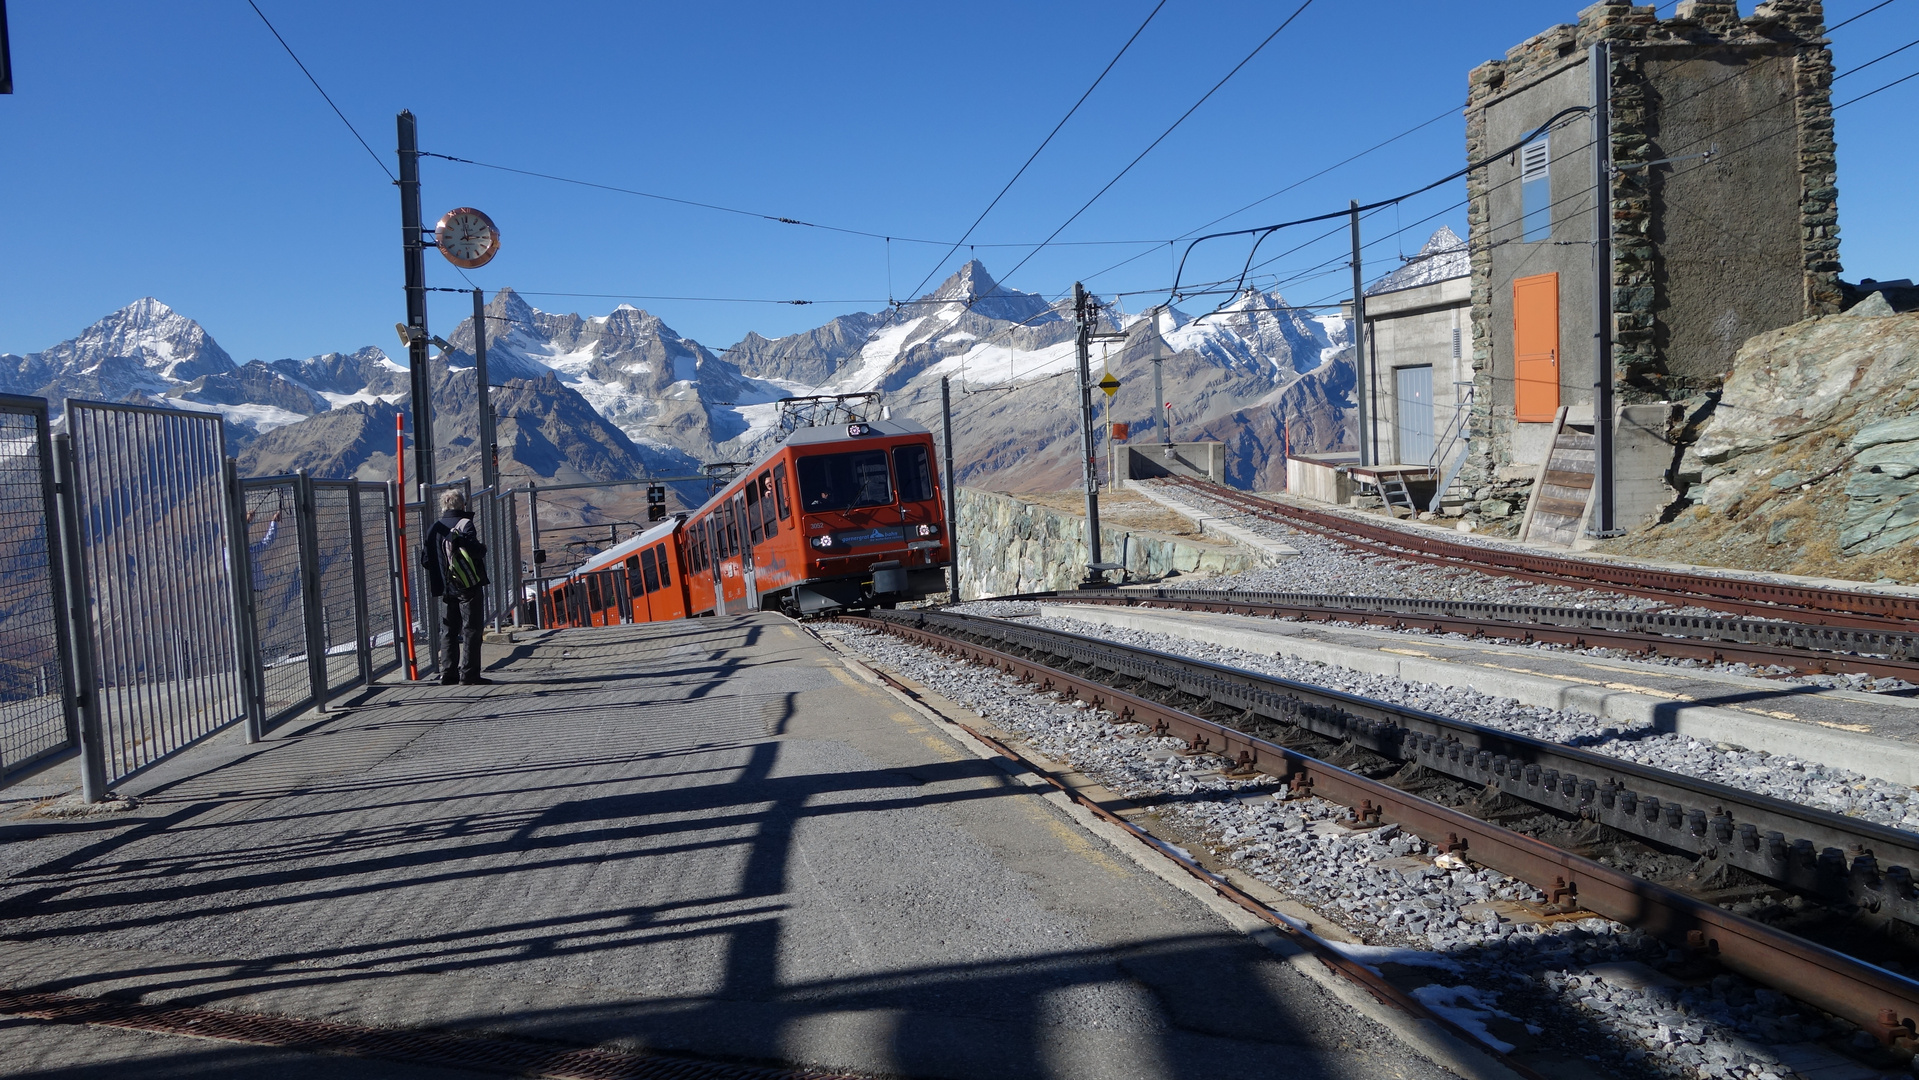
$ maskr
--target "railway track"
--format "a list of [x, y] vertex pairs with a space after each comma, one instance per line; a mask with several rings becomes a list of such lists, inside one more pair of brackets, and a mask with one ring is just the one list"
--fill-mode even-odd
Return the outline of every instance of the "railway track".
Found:
[[1256, 517], [1316, 533], [1343, 544], [1380, 555], [1554, 585], [1604, 590], [1652, 599], [1680, 606], [1695, 606], [1760, 617], [1866, 629], [1885, 629], [1892, 625], [1919, 632], [1919, 598], [1849, 590], [1816, 587], [1562, 557], [1495, 546], [1466, 544], [1331, 512], [1290, 505], [1190, 478], [1172, 477], [1173, 484]]
[[1023, 594], [995, 599], [1042, 599], [1113, 606], [1148, 607], [1357, 624], [1527, 642], [1540, 641], [1580, 648], [1601, 648], [1637, 654], [1743, 663], [1804, 673], [1858, 673], [1919, 683], [1919, 629], [1855, 628], [1787, 621], [1741, 619], [1656, 612], [1468, 601], [1275, 592], [1132, 588]]
[[[1044, 629], [947, 612], [876, 612], [848, 619], [1021, 677], [1224, 757], [1237, 770], [1264, 772], [1286, 781], [1292, 791], [1327, 798], [1354, 808], [1361, 824], [1393, 822], [1434, 844], [1540, 888], [1561, 908], [1583, 910], [1630, 925], [1857, 1024], [1885, 1042], [1914, 1038], [1919, 984], [1859, 958], [1578, 854], [1299, 751], [1244, 727], [1287, 733], [1413, 767], [1665, 850], [1743, 871], [1777, 889], [1806, 896], [1871, 929], [1883, 957], [1888, 938], [1919, 926], [1912, 868], [1919, 865], [1918, 835], [1402, 706], [1183, 657]], [[1233, 718], [1230, 724], [1206, 719], [1183, 705]]]

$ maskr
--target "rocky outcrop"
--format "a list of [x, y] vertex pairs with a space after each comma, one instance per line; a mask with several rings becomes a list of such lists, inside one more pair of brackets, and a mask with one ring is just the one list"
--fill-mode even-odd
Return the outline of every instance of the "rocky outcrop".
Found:
[[1910, 577], [1919, 564], [1911, 542], [1919, 538], [1919, 313], [1898, 314], [1882, 303], [1860, 305], [1842, 315], [1820, 317], [1753, 337], [1740, 348], [1719, 399], [1689, 402], [1684, 410], [1697, 434], [1674, 471], [1686, 494], [1662, 522], [1615, 547], [1626, 551], [1762, 569], [1853, 577]]
[[[962, 598], [971, 599], [1025, 592], [1076, 588], [1088, 566], [1085, 520], [1003, 494], [961, 487], [956, 494]], [[1196, 544], [1160, 535], [1106, 526], [1101, 532], [1102, 561], [1116, 563], [1127, 553], [1127, 570], [1132, 577], [1163, 577], [1173, 575], [1223, 575], [1249, 571], [1260, 564], [1256, 553], [1240, 548]], [[1125, 537], [1133, 537], [1129, 552]]]

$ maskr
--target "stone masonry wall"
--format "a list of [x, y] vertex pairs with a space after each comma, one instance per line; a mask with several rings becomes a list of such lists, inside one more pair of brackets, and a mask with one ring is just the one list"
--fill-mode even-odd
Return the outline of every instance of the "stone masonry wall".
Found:
[[[966, 600], [1024, 592], [1076, 588], [1088, 563], [1084, 520], [1002, 494], [961, 487], [956, 500], [962, 597]], [[1254, 569], [1260, 564], [1253, 551], [1197, 545], [1154, 534], [1131, 532], [1133, 541], [1128, 571], [1135, 577], [1161, 577], [1170, 574], [1232, 574]], [[1102, 525], [1103, 561], [1119, 563], [1128, 529]]]
[[[1719, 0], [1686, 0], [1669, 20], [1658, 19], [1654, 7], [1601, 1], [1581, 11], [1576, 24], [1553, 27], [1470, 72], [1466, 127], [1469, 162], [1502, 148], [1488, 145], [1485, 106], [1575, 62], [1592, 43], [1612, 42], [1610, 153], [1617, 165], [1649, 162], [1664, 156], [1649, 130], [1656, 130], [1665, 99], [1645, 76], [1646, 59], [1717, 55], [1790, 54], [1798, 184], [1800, 270], [1803, 280], [1803, 317], [1837, 312], [1840, 306], [1835, 148], [1830, 97], [1832, 66], [1819, 0], [1768, 0], [1742, 19], [1736, 3]], [[1660, 343], [1666, 332], [1659, 324], [1664, 284], [1657, 191], [1649, 190], [1647, 169], [1616, 170], [1611, 187], [1614, 368], [1617, 400], [1621, 405], [1679, 398], [1717, 390], [1716, 377], [1670, 377]], [[1492, 230], [1489, 170], [1468, 174], [1473, 300], [1474, 431], [1471, 456], [1461, 478], [1470, 488], [1510, 497], [1526, 485], [1525, 470], [1508, 466], [1510, 416], [1502, 424], [1494, 414], [1493, 345], [1493, 256], [1484, 238]], [[1730, 155], [1745, 148], [1720, 146]]]

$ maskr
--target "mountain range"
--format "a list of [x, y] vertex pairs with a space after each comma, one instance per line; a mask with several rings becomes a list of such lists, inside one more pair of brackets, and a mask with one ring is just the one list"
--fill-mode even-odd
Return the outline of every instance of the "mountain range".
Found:
[[[771, 339], [752, 333], [720, 353], [677, 333], [654, 314], [623, 304], [601, 317], [542, 312], [506, 288], [483, 308], [503, 475], [512, 482], [554, 483], [696, 473], [701, 462], [748, 459], [781, 435], [779, 400], [790, 396], [878, 392], [890, 414], [938, 429], [941, 379], [952, 381], [957, 471], [961, 482], [1019, 491], [1061, 490], [1077, 484], [1080, 456], [1074, 323], [1070, 304], [1002, 287], [974, 260], [922, 297], [879, 312], [841, 315], [810, 331]], [[220, 412], [244, 475], [277, 474], [305, 468], [316, 476], [392, 477], [394, 417], [407, 411], [408, 369], [380, 348], [237, 364], [200, 325], [151, 297], [136, 301], [43, 353], [0, 355], [0, 391], [48, 397], [57, 411], [66, 397], [155, 404]], [[1169, 305], [1134, 314], [1102, 306], [1092, 365], [1122, 380], [1106, 415], [1131, 424], [1133, 440], [1158, 441], [1163, 422], [1175, 441], [1218, 439], [1227, 445], [1229, 479], [1259, 489], [1280, 486], [1282, 428], [1294, 449], [1328, 449], [1351, 443], [1349, 406], [1354, 380], [1349, 331], [1344, 318], [1291, 308], [1280, 295], [1248, 290], [1198, 317]], [[474, 388], [475, 321], [468, 317], [445, 335], [451, 347], [430, 361], [441, 478], [478, 473], [478, 427]], [[1154, 407], [1152, 362], [1159, 362], [1167, 409]], [[699, 485], [680, 490], [696, 502]]]

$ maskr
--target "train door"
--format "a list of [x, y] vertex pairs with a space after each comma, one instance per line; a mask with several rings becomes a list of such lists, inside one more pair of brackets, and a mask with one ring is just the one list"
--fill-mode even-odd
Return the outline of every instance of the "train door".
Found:
[[709, 568], [716, 612], [723, 615], [730, 613], [725, 594], [725, 564], [727, 553], [725, 545], [724, 510], [720, 507], [708, 518]]
[[757, 511], [757, 501], [749, 511], [745, 491], [734, 496], [731, 504], [737, 541], [741, 552], [742, 612], [750, 612], [758, 609], [758, 596], [753, 549], [754, 545], [749, 539], [749, 514]]

